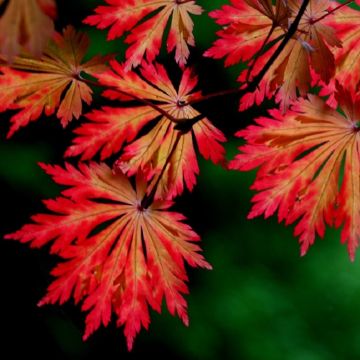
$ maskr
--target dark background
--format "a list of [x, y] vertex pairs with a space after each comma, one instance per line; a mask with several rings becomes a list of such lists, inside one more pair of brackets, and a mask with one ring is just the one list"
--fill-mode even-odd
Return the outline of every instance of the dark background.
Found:
[[[81, 340], [85, 315], [71, 301], [64, 306], [47, 306], [40, 309], [35, 305], [44, 294], [51, 279], [49, 272], [59, 259], [48, 254], [48, 249], [33, 250], [22, 244], [6, 241], [0, 241], [1, 306], [1, 352], [12, 358], [27, 356], [52, 359], [141, 359], [146, 357], [163, 355], [173, 359], [238, 359], [255, 360], [272, 359], [315, 360], [360, 359], [360, 270], [358, 262], [350, 263], [344, 246], [340, 245], [339, 231], [328, 231], [325, 240], [318, 240], [306, 257], [300, 259], [297, 240], [292, 237], [292, 229], [276, 223], [276, 219], [247, 221], [246, 215], [250, 208], [251, 193], [248, 189], [255, 174], [230, 172], [200, 160], [201, 173], [195, 191], [179, 199], [175, 209], [184, 213], [193, 227], [201, 236], [205, 256], [214, 267], [213, 271], [191, 270], [189, 304], [190, 328], [184, 327], [178, 319], [170, 316], [164, 307], [163, 315], [152, 313], [152, 321], [149, 332], [143, 330], [136, 340], [133, 352], [127, 353], [122, 329], [117, 329], [114, 324], [105, 329], [101, 328], [85, 343]], [[58, 195], [58, 189], [37, 166], [37, 162], [62, 163], [62, 154], [71, 140], [74, 124], [64, 131], [54, 117], [44, 118], [20, 131], [9, 142], [5, 139], [10, 113], [2, 114], [0, 150], [0, 184], [2, 204], [1, 234], [14, 231], [27, 221], [30, 215], [44, 210], [40, 200]], [[233, 87], [240, 67], [224, 70], [222, 62], [202, 58], [201, 54], [207, 49], [215, 38], [216, 27], [206, 12], [223, 4], [226, 0], [206, 1], [199, 2], [206, 10], [203, 16], [194, 18], [197, 49], [192, 52], [191, 63], [200, 75], [200, 88], [208, 92]], [[249, 124], [254, 117], [265, 113], [271, 103], [244, 113], [237, 113], [237, 97], [228, 97], [197, 106], [231, 139], [227, 145], [228, 157], [232, 158], [240, 142], [232, 137], [234, 131]], [[125, 51], [120, 41], [106, 42], [106, 33], [81, 25], [81, 21], [100, 1], [78, 0], [74, 1], [58, 1], [59, 8], [58, 29], [71, 23], [89, 33], [92, 40], [89, 56], [97, 53]], [[171, 56], [162, 59], [176, 79], [178, 72]], [[102, 100], [96, 97], [93, 107], [98, 107]]]

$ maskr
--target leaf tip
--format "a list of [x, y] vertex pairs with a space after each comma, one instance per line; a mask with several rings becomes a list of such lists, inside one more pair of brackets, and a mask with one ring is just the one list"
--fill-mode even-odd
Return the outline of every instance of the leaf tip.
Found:
[[301, 246], [300, 251], [300, 256], [303, 257], [306, 255], [308, 248], [307, 246]]
[[127, 347], [127, 348], [129, 352], [132, 351], [134, 343], [134, 336], [128, 335], [126, 339]]
[[15, 234], [13, 233], [9, 234], [7, 234], [2, 237], [6, 240], [14, 240], [15, 236]]
[[37, 307], [41, 307], [48, 304], [48, 301], [45, 296], [44, 298], [40, 300], [37, 304]]
[[183, 316], [182, 320], [185, 326], [188, 327], [189, 327], [189, 318], [187, 314]]

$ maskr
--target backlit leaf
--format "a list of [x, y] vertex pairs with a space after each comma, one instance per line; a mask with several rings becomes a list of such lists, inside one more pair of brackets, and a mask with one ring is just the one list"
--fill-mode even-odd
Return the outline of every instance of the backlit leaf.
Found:
[[72, 27], [68, 27], [64, 30], [63, 35], [57, 34], [44, 51], [44, 55], [39, 59], [27, 56], [19, 56], [15, 58], [11, 66], [0, 66], [0, 111], [11, 109], [19, 110], [11, 119], [12, 126], [8, 135], [10, 136], [21, 127], [26, 125], [31, 121], [37, 120], [43, 112], [48, 116], [55, 113], [65, 127], [69, 121], [80, 116], [82, 112], [82, 102], [90, 104], [92, 100], [92, 90], [81, 78], [82, 71], [94, 75], [106, 69], [104, 57], [96, 57], [87, 62], [82, 62], [88, 47], [88, 39], [86, 35], [81, 33], [76, 33]]
[[[185, 69], [177, 92], [173, 86], [163, 66], [159, 65], [143, 64], [140, 70], [141, 76], [133, 72], [126, 72], [118, 62], [111, 61], [112, 69], [103, 73], [99, 78], [100, 83], [111, 88], [103, 94], [111, 99], [126, 100], [132, 99], [115, 90], [123, 91], [140, 99], [156, 102], [161, 109], [173, 117], [179, 122], [173, 122], [150, 106], [145, 105], [126, 107], [105, 107], [100, 110], [96, 110], [86, 116], [90, 122], [84, 124], [74, 131], [78, 136], [71, 147], [67, 150], [66, 155], [71, 156], [81, 155], [82, 160], [91, 159], [98, 151], [103, 159], [118, 152], [125, 142], [131, 142], [125, 148], [117, 164], [127, 175], [133, 175], [140, 170], [145, 174], [148, 180], [156, 180], [156, 176], [166, 167], [157, 190], [157, 198], [172, 198], [181, 193], [185, 184], [190, 191], [196, 182], [196, 176], [199, 171], [194, 148], [194, 139], [200, 152], [206, 159], [210, 159], [215, 163], [224, 162], [224, 150], [220, 143], [226, 140], [224, 135], [205, 118], [198, 121], [186, 132], [181, 132], [175, 129], [183, 121], [195, 118], [201, 114], [190, 105], [182, 105], [199, 94], [191, 93], [197, 83], [196, 77], [192, 76], [190, 69]], [[152, 122], [156, 121], [147, 133], [134, 141], [140, 130]], [[180, 135], [180, 141], [175, 139]], [[171, 154], [171, 160], [166, 161]]]
[[124, 332], [127, 339], [128, 349], [132, 348], [134, 338], [142, 327], [148, 328], [150, 321], [148, 306], [159, 312], [164, 298], [170, 314], [179, 316], [186, 325], [188, 324], [187, 303], [182, 294], [188, 293], [185, 263], [195, 267], [211, 268], [200, 253], [200, 247], [194, 243], [199, 240], [198, 235], [187, 225], [183, 223], [184, 218], [181, 214], [168, 211], [171, 202], [156, 202], [145, 208], [141, 205], [146, 191], [146, 184], [139, 176], [135, 190], [127, 178], [120, 173], [114, 174], [111, 169], [104, 164], [93, 163], [89, 165], [80, 164], [79, 170], [70, 165], [65, 167], [41, 165], [45, 171], [52, 176], [55, 182], [68, 187], [61, 196], [53, 200], [48, 200], [44, 203], [53, 214], [40, 214], [32, 217], [33, 222], [7, 237], [38, 247], [52, 242], [52, 251], [58, 254], [64, 261], [57, 265], [51, 273], [57, 278], [49, 287], [46, 296], [41, 300], [40, 305], [46, 304], [63, 303], [73, 297], [76, 303], [83, 301], [82, 310], [88, 312], [84, 339], [92, 334], [102, 324], [107, 327], [111, 319], [112, 313], [116, 314], [118, 327], [124, 325]]
[[341, 240], [347, 244], [350, 259], [354, 258], [360, 235], [360, 128], [359, 124], [360, 112], [360, 95], [352, 95], [339, 87], [336, 97], [344, 115], [331, 108], [321, 99], [314, 95], [308, 95], [308, 99], [301, 99], [284, 115], [277, 110], [270, 111], [271, 118], [264, 117], [256, 120], [257, 125], [253, 125], [242, 131], [238, 132], [238, 136], [242, 137], [248, 142], [240, 148], [241, 153], [231, 162], [230, 168], [241, 170], [248, 170], [259, 166], [258, 175], [252, 188], [259, 193], [253, 197], [254, 205], [249, 215], [250, 219], [263, 214], [266, 218], [277, 212], [279, 221], [284, 220], [287, 225], [296, 222], [295, 233], [300, 239], [302, 256], [314, 242], [316, 235], [324, 236], [326, 225], [342, 226]]
[[[297, 91], [304, 97], [309, 90], [312, 80], [311, 70], [315, 71], [325, 83], [329, 82], [335, 71], [334, 58], [329, 47], [334, 47], [342, 45], [335, 35], [335, 30], [327, 24], [328, 18], [323, 16], [327, 14], [332, 2], [329, 0], [311, 0], [301, 20], [295, 36], [289, 40], [283, 51], [267, 72], [254, 93], [248, 93], [241, 99], [240, 110], [244, 110], [255, 103], [259, 105], [266, 98], [270, 98], [276, 93], [276, 101], [280, 103], [283, 110], [287, 109], [291, 102], [297, 98]], [[244, 88], [261, 71], [276, 49], [280, 41], [284, 37], [299, 11], [302, 1], [298, 0], [278, 0], [274, 6], [270, 0], [251, 0], [245, 1], [231, 0], [232, 5], [224, 5], [222, 9], [214, 11], [209, 14], [224, 28], [218, 32], [219, 38], [204, 55], [216, 58], [225, 58], [225, 65], [229, 66], [241, 62], [248, 62], [248, 66], [240, 75], [238, 80], [242, 83]]]
[[[107, 39], [112, 40], [121, 36], [128, 31], [131, 33], [126, 37], [125, 42], [131, 44], [126, 53], [127, 62], [125, 68], [137, 67], [145, 56], [148, 62], [153, 62], [159, 53], [165, 28], [171, 17], [171, 22], [169, 34], [167, 40], [167, 49], [169, 53], [175, 49], [175, 59], [181, 66], [185, 65], [189, 56], [189, 50], [188, 45], [194, 46], [195, 42], [193, 34], [193, 22], [189, 14], [198, 15], [202, 14], [202, 8], [193, 1], [181, 3], [176, 0], [105, 0], [108, 6], [100, 6], [95, 9], [96, 15], [92, 15], [86, 18], [84, 22], [90, 25], [94, 25], [101, 29], [110, 28]], [[144, 21], [142, 20], [149, 15], [149, 18]]]

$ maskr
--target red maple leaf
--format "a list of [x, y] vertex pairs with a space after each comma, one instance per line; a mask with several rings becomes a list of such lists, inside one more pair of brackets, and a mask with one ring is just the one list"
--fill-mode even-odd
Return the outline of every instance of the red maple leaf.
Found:
[[92, 100], [92, 91], [88, 85], [81, 80], [81, 72], [93, 75], [106, 69], [104, 57], [97, 56], [87, 62], [83, 62], [89, 43], [88, 38], [85, 34], [76, 32], [70, 25], [64, 30], [63, 35], [57, 34], [46, 48], [42, 57], [38, 59], [25, 55], [16, 57], [10, 66], [0, 66], [0, 111], [5, 111], [9, 109], [19, 109], [20, 111], [11, 117], [12, 126], [7, 137], [9, 137], [22, 126], [26, 126], [31, 121], [37, 120], [43, 112], [49, 116], [56, 112], [64, 127], [74, 117], [78, 119], [82, 112], [82, 102], [90, 104]]
[[[126, 66], [127, 69], [138, 66], [146, 54], [146, 60], [151, 63], [159, 53], [165, 28], [171, 16], [171, 23], [167, 43], [167, 49], [169, 53], [176, 48], [175, 59], [181, 66], [185, 65], [189, 56], [189, 50], [188, 45], [194, 46], [195, 42], [193, 34], [193, 23], [189, 14], [200, 15], [202, 12], [202, 8], [194, 3], [196, 1], [186, 1], [182, 2], [175, 0], [104, 0], [109, 6], [100, 6], [95, 9], [96, 15], [91, 15], [84, 20], [85, 24], [94, 25], [101, 29], [109, 27], [108, 39], [112, 40], [123, 35], [125, 32], [130, 31], [130, 34], [126, 37], [125, 42], [131, 45], [126, 52], [127, 61]], [[141, 20], [150, 15], [151, 17], [144, 21]]]
[[193, 243], [200, 239], [183, 221], [184, 217], [180, 214], [168, 211], [171, 202], [158, 201], [145, 208], [141, 205], [146, 191], [146, 183], [138, 178], [136, 191], [125, 176], [120, 173], [115, 174], [104, 164], [91, 163], [90, 165], [80, 164], [78, 170], [69, 164], [64, 167], [42, 165], [43, 169], [59, 184], [69, 187], [57, 199], [44, 201], [47, 207], [54, 214], [40, 214], [32, 217], [33, 223], [6, 237], [28, 243], [33, 247], [40, 247], [52, 241], [52, 251], [65, 260], [51, 272], [57, 279], [49, 286], [47, 295], [41, 300], [40, 305], [59, 302], [61, 304], [73, 297], [76, 303], [83, 299], [82, 310], [87, 311], [85, 339], [102, 325], [107, 326], [111, 319], [112, 312], [116, 314], [118, 326], [125, 325], [124, 332], [127, 339], [128, 349], [132, 348], [134, 338], [142, 326], [148, 329], [149, 319], [148, 305], [160, 313], [164, 297], [170, 314], [177, 314], [188, 325], [187, 304], [183, 297], [188, 291], [186, 284], [187, 278], [184, 262], [195, 267], [211, 268], [200, 253], [200, 247]]
[[342, 84], [346, 84], [354, 88], [358, 87], [360, 82], [360, 11], [349, 7], [345, 7], [338, 11], [332, 19], [334, 28], [337, 28], [337, 35], [342, 42], [343, 46], [335, 51], [336, 64], [337, 66], [335, 79]]
[[[118, 62], [111, 61], [112, 70], [105, 72], [98, 77], [100, 83], [113, 89], [104, 91], [105, 96], [113, 99], [130, 100], [123, 92], [134, 96], [139, 99], [156, 102], [158, 107], [176, 119], [175, 123], [149, 105], [126, 107], [105, 107], [100, 110], [96, 110], [86, 116], [91, 123], [85, 123], [74, 131], [79, 136], [74, 140], [74, 144], [66, 152], [67, 156], [81, 155], [82, 160], [91, 159], [96, 153], [100, 152], [102, 160], [118, 152], [125, 142], [132, 142], [125, 149], [117, 163], [126, 174], [133, 175], [140, 169], [146, 176], [148, 180], [153, 179], [166, 167], [157, 190], [157, 198], [172, 198], [181, 193], [185, 184], [190, 191], [196, 182], [196, 175], [199, 171], [193, 143], [193, 138], [196, 142], [200, 152], [206, 159], [210, 158], [215, 163], [223, 162], [225, 150], [219, 143], [226, 140], [224, 136], [208, 119], [204, 118], [196, 122], [188, 132], [181, 132], [175, 129], [184, 121], [195, 118], [200, 115], [191, 105], [184, 105], [191, 99], [199, 95], [191, 92], [197, 84], [197, 78], [191, 75], [191, 69], [185, 69], [177, 92], [173, 86], [163, 66], [156, 64], [143, 64], [140, 70], [141, 76], [133, 72], [126, 72]], [[158, 122], [143, 136], [134, 141], [142, 128], [154, 120]], [[179, 135], [181, 140], [176, 140]]]
[[336, 97], [344, 114], [331, 108], [319, 97], [310, 94], [307, 99], [302, 99], [295, 103], [291, 110], [284, 114], [277, 110], [270, 110], [271, 118], [263, 117], [256, 120], [257, 125], [250, 126], [236, 134], [246, 140], [247, 144], [240, 147], [241, 153], [230, 163], [230, 169], [249, 170], [259, 166], [257, 177], [252, 188], [260, 192], [253, 198], [254, 205], [248, 217], [252, 218], [263, 214], [267, 218], [277, 211], [279, 221], [284, 220], [287, 225], [296, 222], [295, 233], [299, 238], [301, 245], [301, 255], [305, 254], [309, 246], [313, 244], [317, 234], [323, 238], [325, 231], [325, 224], [339, 226], [343, 225], [341, 238], [343, 243], [347, 243], [350, 259], [354, 258], [360, 235], [360, 125], [360, 94], [352, 95], [339, 87]]
[[[301, 20], [297, 31], [294, 37], [290, 39], [282, 52], [264, 76], [255, 92], [246, 94], [240, 101], [240, 110], [244, 110], [255, 103], [259, 105], [265, 97], [270, 98], [276, 93], [276, 101], [280, 103], [283, 110], [287, 108], [291, 102], [297, 98], [297, 90], [303, 96], [307, 95], [312, 79], [311, 69], [317, 72], [324, 82], [328, 82], [334, 73], [335, 68], [333, 55], [328, 46], [340, 46], [340, 42], [336, 37], [333, 29], [327, 25], [327, 14], [331, 4], [330, 0], [311, 0]], [[216, 58], [225, 58], [225, 65], [229, 66], [241, 62], [248, 62], [248, 66], [240, 75], [238, 79], [245, 87], [260, 72], [276, 50], [281, 39], [285, 36], [289, 27], [299, 12], [302, 1], [298, 0], [277, 0], [274, 6], [270, 0], [251, 0], [245, 1], [231, 0], [232, 6], [226, 5], [220, 10], [213, 11], [209, 14], [224, 28], [218, 32], [219, 38], [209, 50], [204, 55]], [[268, 46], [275, 42], [272, 47]]]
[[[341, 40], [342, 46], [335, 49], [334, 53], [336, 66], [336, 72], [330, 84], [322, 84], [323, 88], [320, 94], [323, 95], [331, 95], [336, 91], [335, 83], [346, 84], [346, 86], [355, 89], [357, 89], [360, 83], [360, 11], [347, 6], [340, 9], [329, 16], [328, 23], [332, 28], [336, 29], [336, 36]], [[331, 96], [329, 103], [335, 105], [333, 96]]]

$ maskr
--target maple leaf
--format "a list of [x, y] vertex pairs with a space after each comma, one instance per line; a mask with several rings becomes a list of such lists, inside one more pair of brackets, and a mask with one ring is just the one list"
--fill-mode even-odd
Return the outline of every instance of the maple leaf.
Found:
[[184, 323], [188, 325], [187, 304], [183, 297], [188, 291], [186, 283], [187, 277], [184, 262], [194, 267], [212, 268], [199, 252], [201, 248], [193, 242], [199, 241], [198, 235], [187, 225], [183, 223], [184, 218], [181, 214], [168, 211], [171, 202], [156, 202], [144, 209], [141, 204], [145, 195], [146, 183], [138, 177], [135, 191], [128, 180], [122, 173], [114, 174], [111, 169], [104, 164], [91, 163], [90, 165], [80, 164], [79, 170], [68, 164], [65, 167], [42, 165], [43, 169], [59, 184], [69, 187], [57, 199], [45, 201], [46, 205], [54, 214], [40, 214], [32, 217], [33, 223], [6, 237], [28, 243], [33, 247], [40, 247], [52, 241], [52, 252], [57, 253], [65, 261], [56, 266], [52, 273], [57, 278], [49, 287], [46, 296], [41, 300], [40, 305], [59, 302], [61, 304], [73, 297], [76, 303], [83, 299], [82, 310], [87, 311], [85, 339], [102, 325], [107, 326], [111, 319], [112, 312], [116, 314], [118, 326], [125, 325], [124, 332], [127, 339], [128, 349], [132, 348], [134, 338], [142, 326], [147, 328], [150, 322], [148, 308], [149, 306], [160, 313], [163, 297], [170, 313], [178, 315]]
[[[240, 102], [240, 110], [244, 110], [255, 103], [259, 105], [265, 97], [270, 98], [276, 93], [276, 100], [284, 111], [296, 97], [298, 90], [303, 97], [308, 92], [312, 77], [311, 69], [315, 71], [324, 82], [329, 82], [335, 71], [334, 58], [329, 47], [340, 46], [340, 42], [337, 38], [333, 29], [327, 25], [327, 19], [322, 17], [327, 14], [331, 4], [330, 0], [311, 0], [301, 19], [298, 29], [294, 37], [290, 39], [284, 49], [262, 79], [256, 91], [245, 95]], [[299, 11], [302, 1], [298, 0], [278, 1], [273, 6], [271, 1], [265, 0], [250, 0], [246, 1], [232, 0], [232, 6], [226, 4], [221, 10], [211, 11], [210, 16], [216, 19], [217, 23], [225, 27], [217, 33], [219, 38], [209, 50], [204, 55], [218, 59], [225, 57], [225, 65], [229, 66], [241, 62], [249, 62], [249, 66], [241, 72], [238, 80], [243, 84], [243, 88], [260, 73], [279, 45], [279, 40], [284, 37]]]
[[221, 9], [210, 12], [210, 17], [214, 18], [218, 24], [225, 27], [216, 33], [220, 38], [216, 40], [212, 48], [206, 51], [204, 55], [218, 59], [225, 57], [225, 66], [235, 65], [241, 61], [245, 62], [249, 60], [261, 50], [267, 37], [269, 42], [273, 41], [284, 34], [283, 27], [288, 28], [288, 11], [283, 1], [276, 1], [275, 7], [269, 0], [251, 0], [245, 1], [235, 0], [231, 0], [231, 5], [224, 5]]
[[23, 47], [34, 56], [40, 56], [43, 50], [54, 32], [54, 25], [53, 20], [56, 15], [56, 5], [54, 0], [10, 0], [6, 8], [4, 13], [0, 19], [0, 54], [4, 56], [8, 60], [12, 61], [15, 56], [20, 53]]
[[92, 99], [92, 91], [88, 85], [81, 80], [81, 71], [94, 76], [107, 68], [104, 64], [105, 58], [98, 56], [84, 63], [83, 59], [88, 47], [88, 37], [82, 33], [76, 33], [74, 29], [69, 26], [64, 30], [63, 35], [57, 34], [48, 45], [40, 59], [35, 59], [26, 55], [16, 57], [10, 66], [0, 66], [0, 111], [11, 109], [21, 110], [11, 118], [12, 126], [7, 137], [9, 137], [22, 126], [26, 126], [31, 121], [37, 120], [43, 112], [49, 116], [57, 111], [57, 116], [64, 127], [74, 117], [78, 119], [82, 112], [82, 101], [90, 105]]
[[230, 169], [249, 170], [259, 166], [257, 177], [252, 188], [260, 192], [253, 198], [254, 205], [248, 217], [252, 218], [263, 214], [267, 218], [277, 211], [279, 222], [284, 220], [286, 224], [297, 222], [294, 234], [299, 237], [301, 245], [301, 255], [305, 254], [309, 246], [313, 244], [316, 234], [323, 237], [326, 225], [343, 226], [341, 237], [343, 243], [347, 243], [350, 259], [354, 258], [360, 235], [360, 122], [360, 95], [352, 95], [338, 86], [336, 97], [341, 107], [343, 114], [328, 106], [320, 97], [308, 94], [308, 99], [302, 99], [295, 103], [291, 110], [284, 114], [277, 110], [270, 111], [271, 118], [263, 117], [256, 120], [257, 125], [241, 131], [237, 134], [248, 142], [240, 148], [241, 153], [230, 163]]
[[[156, 197], [163, 198], [172, 198], [181, 193], [185, 184], [190, 191], [196, 182], [196, 175], [199, 171], [193, 143], [194, 138], [200, 152], [206, 159], [210, 159], [215, 163], [224, 162], [224, 148], [219, 144], [226, 140], [223, 134], [206, 118], [197, 121], [188, 132], [180, 133], [176, 128], [183, 120], [195, 118], [200, 115], [191, 105], [183, 105], [200, 94], [191, 92], [197, 84], [197, 78], [191, 75], [191, 69], [185, 69], [177, 92], [173, 86], [163, 66], [159, 64], [143, 64], [140, 70], [141, 76], [133, 72], [125, 72], [124, 67], [115, 61], [111, 61], [112, 70], [107, 71], [98, 76], [100, 83], [112, 89], [104, 91], [104, 95], [112, 99], [128, 100], [133, 98], [126, 97], [123, 92], [148, 101], [154, 101], [166, 113], [175, 118], [179, 123], [171, 121], [165, 116], [149, 105], [144, 105], [128, 107], [105, 107], [100, 110], [96, 110], [86, 116], [90, 122], [83, 124], [74, 131], [78, 135], [74, 140], [74, 144], [67, 149], [66, 156], [74, 156], [81, 155], [82, 160], [89, 160], [99, 151], [102, 160], [118, 152], [125, 142], [131, 142], [125, 148], [117, 164], [127, 175], [133, 175], [140, 169], [146, 176], [149, 181], [152, 177], [156, 182], [156, 176], [166, 166], [166, 171], [162, 174]], [[138, 139], [134, 140], [144, 126], [153, 123], [153, 119], [157, 121], [147, 133]], [[179, 135], [181, 140], [176, 140]]]
[[[130, 34], [126, 37], [125, 42], [131, 45], [126, 52], [126, 68], [136, 67], [140, 64], [145, 55], [148, 62], [153, 62], [156, 57], [159, 53], [165, 28], [171, 17], [171, 23], [169, 33], [167, 40], [167, 50], [169, 53], [175, 49], [175, 59], [181, 66], [185, 65], [189, 56], [189, 50], [188, 45], [194, 46], [195, 42], [193, 34], [193, 22], [189, 14], [198, 15], [202, 14], [202, 8], [193, 1], [181, 2], [177, 0], [104, 0], [109, 6], [100, 6], [95, 9], [96, 15], [92, 15], [83, 20], [87, 24], [96, 26], [100, 29], [110, 28], [107, 39], [112, 40], [122, 36], [125, 32], [130, 31]], [[151, 16], [147, 20], [142, 21], [146, 16]]]
[[[336, 29], [336, 35], [341, 40], [342, 46], [334, 50], [334, 54], [336, 66], [336, 70], [335, 75], [330, 84], [321, 84], [323, 88], [320, 94], [325, 95], [333, 94], [336, 88], [335, 83], [347, 84], [347, 86], [356, 89], [360, 82], [360, 27], [359, 23], [360, 13], [359, 11], [346, 6], [333, 13], [328, 19], [328, 23], [332, 28]], [[330, 104], [334, 100], [331, 96]]]

